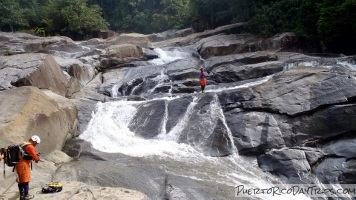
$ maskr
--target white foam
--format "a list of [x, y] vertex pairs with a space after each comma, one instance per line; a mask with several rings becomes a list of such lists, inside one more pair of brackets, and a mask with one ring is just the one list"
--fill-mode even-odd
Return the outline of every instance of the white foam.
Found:
[[356, 69], [356, 65], [352, 63], [344, 61], [338, 61], [337, 64], [344, 67], [349, 69], [353, 71], [355, 71]]
[[221, 92], [225, 91], [238, 89], [242, 88], [246, 88], [254, 86], [259, 85], [266, 82], [272, 78], [273, 76], [274, 75], [271, 75], [264, 77], [261, 79], [247, 83], [240, 85], [234, 86], [230, 86], [215, 88], [210, 88], [208, 84], [207, 89], [206, 87], [205, 92]]
[[[99, 102], [87, 129], [79, 137], [90, 142], [94, 148], [104, 152], [112, 153], [117, 152], [136, 157], [154, 157], [164, 163], [165, 162], [171, 163], [171, 161], [178, 162], [181, 167], [173, 168], [168, 168], [172, 173], [181, 176], [186, 176], [193, 179], [195, 178], [201, 180], [224, 184], [234, 187], [242, 183], [245, 187], [256, 188], [260, 187], [262, 188], [271, 187], [274, 185], [261, 178], [267, 176], [259, 168], [235, 155], [223, 158], [206, 156], [198, 149], [187, 144], [182, 143], [178, 143], [178, 137], [185, 123], [189, 123], [189, 119], [190, 112], [198, 99], [196, 97], [188, 108], [186, 114], [180, 121], [174, 129], [167, 134], [163, 132], [157, 137], [153, 139], [145, 139], [135, 135], [129, 128], [130, 122], [137, 113], [139, 106], [143, 106], [149, 102], [123, 101], [109, 102], [103, 103]], [[211, 110], [207, 113], [213, 117], [206, 120], [211, 120], [221, 116], [221, 109], [217, 109], [217, 102], [213, 101]], [[279, 199], [268, 195], [262, 195], [263, 199]], [[292, 196], [287, 199], [304, 199], [299, 196], [296, 197]], [[170, 99], [166, 97], [161, 100], [169, 101]], [[204, 170], [201, 170], [203, 166]]]
[[118, 152], [133, 156], [139, 157], [152, 155], [169, 156], [175, 155], [179, 157], [182, 152], [186, 153], [191, 152], [197, 153], [195, 149], [185, 144], [179, 144], [174, 141], [161, 140], [153, 139], [149, 140], [136, 136], [129, 128], [129, 124], [131, 120], [135, 115], [137, 111], [136, 105], [137, 106], [144, 103], [140, 102], [123, 101], [118, 101], [116, 102], [98, 103], [97, 108], [87, 128], [79, 137], [90, 142], [91, 142], [94, 148], [104, 152]]
[[185, 58], [190, 57], [190, 54], [185, 52], [177, 51], [179, 50], [175, 49], [171, 51], [166, 51], [159, 48], [155, 48], [154, 51], [158, 53], [159, 57], [148, 62], [155, 65], [160, 65], [172, 62], [176, 60], [182, 59]]

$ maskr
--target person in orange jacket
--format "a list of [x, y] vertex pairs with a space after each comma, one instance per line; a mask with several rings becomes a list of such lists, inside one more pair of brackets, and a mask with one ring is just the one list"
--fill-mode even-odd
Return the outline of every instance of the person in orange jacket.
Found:
[[207, 78], [207, 74], [208, 73], [204, 72], [204, 68], [202, 67], [200, 67], [200, 71], [199, 76], [200, 84], [202, 93], [203, 93], [206, 85], [207, 85], [207, 81], [206, 76]]
[[19, 191], [20, 193], [20, 200], [26, 200], [31, 198], [28, 193], [29, 193], [29, 184], [31, 177], [31, 169], [30, 164], [33, 159], [36, 163], [40, 160], [39, 154], [37, 154], [35, 146], [41, 142], [41, 141], [39, 137], [40, 136], [34, 135], [27, 141], [29, 142], [25, 142], [21, 145], [24, 151], [24, 154], [22, 158], [15, 166], [16, 171], [18, 175], [18, 179], [17, 179]]

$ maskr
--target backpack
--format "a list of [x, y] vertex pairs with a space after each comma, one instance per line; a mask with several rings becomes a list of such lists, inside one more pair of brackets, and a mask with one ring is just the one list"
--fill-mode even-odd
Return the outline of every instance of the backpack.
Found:
[[28, 156], [25, 152], [23, 148], [29, 144], [30, 143], [25, 142], [24, 143], [17, 145], [11, 145], [7, 147], [1, 149], [1, 153], [5, 154], [4, 155], [4, 175], [5, 173], [5, 164], [10, 167], [14, 167], [24, 156]]

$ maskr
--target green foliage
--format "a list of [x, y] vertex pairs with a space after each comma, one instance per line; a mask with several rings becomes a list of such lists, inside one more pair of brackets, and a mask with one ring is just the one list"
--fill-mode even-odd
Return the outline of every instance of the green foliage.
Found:
[[166, 31], [164, 30], [173, 29], [185, 28], [190, 25], [189, 3], [190, 0], [132, 0], [110, 1], [91, 0], [88, 2], [92, 5], [100, 5], [103, 9], [105, 18], [110, 24], [111, 29], [121, 32], [133, 32], [148, 33]]
[[350, 53], [354, 52], [355, 48], [356, 40], [356, 0], [330, 1], [325, 0], [321, 5], [320, 10], [320, 16], [318, 22], [317, 21], [318, 34], [323, 45], [326, 50], [331, 49], [338, 51], [341, 51], [341, 47], [347, 51], [343, 53]]
[[64, 35], [76, 39], [81, 39], [90, 37], [94, 31], [107, 28], [109, 24], [101, 17], [101, 8], [98, 6], [88, 6], [86, 0], [2, 0], [0, 3], [0, 8], [2, 11], [0, 15], [0, 28], [4, 31], [17, 31], [26, 29], [35, 32], [37, 27], [43, 28], [46, 34], [53, 35]]
[[246, 22], [251, 17], [252, 13], [251, 5], [251, 0], [190, 0], [190, 7], [192, 18], [199, 21], [204, 27], [206, 29], [216, 28], [216, 27], [232, 23], [242, 22]]
[[160, 4], [161, 7], [160, 12], [154, 13], [153, 12], [152, 19], [151, 28], [156, 32], [161, 32], [170, 29], [175, 29], [184, 28], [188, 25], [187, 24], [186, 22], [189, 17], [189, 13], [187, 11], [188, 5], [188, 1], [184, 0], [170, 1], [172, 0], [162, 0]]
[[260, 35], [264, 37], [267, 37], [271, 35], [275, 32], [275, 29], [269, 18], [270, 8], [267, 6], [263, 6], [257, 10], [257, 12], [253, 18], [248, 22], [247, 29], [249, 32], [254, 33]]
[[219, 0], [221, 1], [211, 0], [207, 1], [203, 0], [191, 0], [190, 2], [190, 6], [192, 10], [192, 14], [193, 18], [199, 20], [201, 24], [205, 24], [205, 29], [215, 28], [215, 27], [231, 23], [232, 19], [232, 15], [231, 10], [229, 4], [232, 1], [228, 0]]
[[356, 42], [356, 27], [356, 0], [276, 0], [269, 2], [260, 0], [256, 0], [253, 7], [254, 11], [254, 14], [248, 22], [247, 31], [267, 37], [278, 33], [290, 31], [294, 32], [314, 45], [321, 45], [325, 51], [342, 52], [347, 53], [356, 52], [354, 45]]
[[356, 52], [355, 46], [356, 42], [356, 0], [190, 0], [190, 7], [193, 18], [199, 20], [200, 26], [204, 29], [213, 28], [233, 22], [248, 22], [245, 30], [252, 33], [260, 35], [264, 37], [269, 37], [281, 32], [293, 32], [315, 47], [321, 45], [325, 51], [343, 52], [347, 53]]
[[24, 28], [29, 26], [28, 22], [25, 18], [24, 10], [21, 7], [18, 1], [16, 0], [1, 0], [0, 3], [0, 22], [1, 30], [10, 31], [15, 31], [15, 30]]
[[325, 51], [332, 51], [350, 53], [355, 51], [356, 37], [356, 0], [118, 0], [0, 0], [0, 31], [15, 31], [26, 30], [35, 34], [37, 27], [43, 28], [47, 35], [64, 35], [76, 39], [84, 39], [90, 37], [94, 31], [107, 28], [120, 32], [135, 32], [146, 33], [159, 32], [171, 29], [188, 28], [194, 20], [202, 30], [215, 28], [222, 25], [240, 22], [247, 22], [246, 31], [266, 37], [279, 33], [291, 31], [315, 45], [321, 45]]
[[109, 24], [101, 17], [101, 8], [96, 5], [88, 7], [86, 0], [51, 0], [45, 5], [44, 9], [46, 10], [46, 15], [42, 23], [47, 26], [47, 32], [51, 32], [53, 34], [59, 33], [61, 35], [65, 35], [74, 39], [90, 38], [94, 31], [107, 28]]
[[255, 14], [249, 21], [248, 26], [248, 30], [254, 33], [259, 34], [266, 37], [273, 35], [277, 33], [291, 31], [295, 33], [300, 36], [307, 37], [316, 33], [315, 25], [317, 20], [317, 6], [315, 1], [305, 0], [279, 0], [269, 4], [255, 7]]
[[46, 36], [45, 29], [43, 28], [36, 28], [35, 31], [36, 35], [44, 37]]

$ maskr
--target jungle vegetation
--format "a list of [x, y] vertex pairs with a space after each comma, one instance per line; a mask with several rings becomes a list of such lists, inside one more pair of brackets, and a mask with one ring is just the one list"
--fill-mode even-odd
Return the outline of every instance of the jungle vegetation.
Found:
[[265, 37], [269, 37], [282, 32], [294, 32], [308, 42], [319, 46], [323, 51], [340, 52], [347, 54], [356, 53], [356, 0], [0, 0], [0, 31], [20, 31], [43, 35], [64, 35], [77, 40], [90, 38], [93, 32], [102, 29], [108, 29], [118, 32], [136, 32], [146, 34], [165, 31], [167, 30], [188, 28], [193, 20], [198, 21], [202, 29], [211, 29], [223, 25], [240, 22], [246, 22], [245, 31]]

